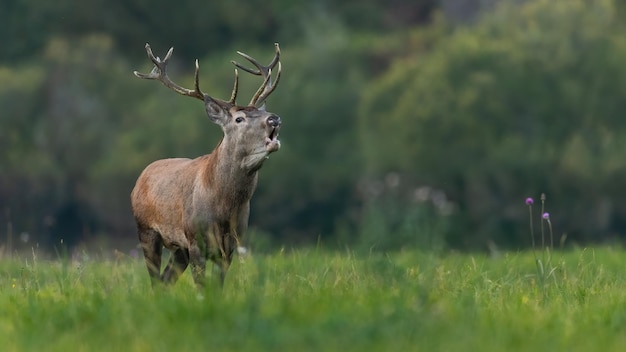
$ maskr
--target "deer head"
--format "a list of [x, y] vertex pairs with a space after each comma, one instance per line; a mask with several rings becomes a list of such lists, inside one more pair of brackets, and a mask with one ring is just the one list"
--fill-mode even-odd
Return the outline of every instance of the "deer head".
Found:
[[[163, 60], [154, 56], [149, 44], [145, 45], [148, 57], [155, 65], [150, 73], [145, 74], [134, 71], [134, 75], [143, 79], [158, 80], [166, 86], [180, 94], [202, 100], [205, 105], [206, 112], [210, 120], [217, 124], [222, 128], [224, 135], [222, 143], [235, 160], [240, 160], [239, 165], [249, 171], [256, 171], [262, 164], [269, 154], [277, 151], [280, 147], [278, 136], [282, 120], [278, 116], [265, 110], [265, 101], [275, 89], [280, 79], [281, 72], [280, 53], [279, 45], [275, 42], [275, 55], [269, 65], [265, 66], [247, 54], [237, 51], [237, 53], [252, 63], [256, 67], [252, 69], [231, 60], [236, 67], [234, 83], [230, 99], [226, 101], [209, 96], [201, 91], [199, 85], [199, 67], [198, 60], [195, 60], [194, 89], [186, 89], [172, 81], [167, 75], [167, 66], [174, 49], [170, 48]], [[263, 82], [246, 107], [235, 104], [238, 93], [238, 72], [237, 67], [249, 73], [263, 77]], [[272, 84], [272, 70], [278, 66], [275, 80]]]

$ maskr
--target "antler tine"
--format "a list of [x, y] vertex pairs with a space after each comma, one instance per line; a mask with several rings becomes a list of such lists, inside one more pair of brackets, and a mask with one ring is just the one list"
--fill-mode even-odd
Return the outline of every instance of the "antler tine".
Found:
[[194, 90], [193, 92], [198, 94], [198, 95], [202, 96], [202, 100], [204, 100], [204, 95], [201, 91], [199, 85], [199, 63], [197, 58], [195, 61], [194, 84]]
[[256, 75], [261, 75], [265, 76], [268, 75], [270, 70], [273, 69], [279, 60], [280, 56], [280, 49], [278, 43], [275, 43], [275, 55], [269, 65], [265, 66], [261, 64], [255, 59], [247, 54], [237, 50], [237, 53], [252, 63], [258, 70], [251, 69], [244, 66], [234, 61], [231, 61], [234, 65], [243, 70], [249, 73]]
[[[265, 66], [261, 64], [254, 58], [238, 50], [237, 53], [246, 59], [258, 69], [255, 69], [248, 68], [234, 61], [231, 61], [235, 66], [251, 74], [256, 75], [263, 76], [264, 80], [262, 84], [254, 95], [249, 105], [255, 105], [262, 102], [273, 92], [280, 77], [281, 68], [279, 60], [280, 58], [280, 49], [278, 43], [275, 43], [275, 55], [269, 65]], [[271, 73], [276, 64], [278, 64], [278, 71], [276, 81], [273, 85], [271, 82]]]
[[279, 61], [278, 65], [278, 69], [275, 81], [271, 84], [268, 86], [266, 86], [263, 92], [258, 98], [257, 104], [263, 103], [275, 89], [280, 80], [281, 74], [281, 64]]
[[244, 53], [239, 51], [236, 51], [237, 53], [248, 60], [259, 69], [257, 70], [251, 69], [244, 66], [233, 60], [231, 60], [231, 64], [232, 63], [237, 67], [245, 71], [254, 75], [261, 75], [263, 74], [261, 70], [262, 70], [263, 66], [259, 63], [255, 59]]
[[235, 68], [234, 72], [235, 74], [234, 84], [229, 103], [235, 105], [236, 98], [238, 93], [238, 70]]
[[257, 102], [262, 93], [267, 89], [268, 83], [271, 84], [270, 80], [271, 78], [271, 68], [265, 76], [265, 77], [264, 81], [257, 91], [255, 93], [249, 104], [251, 106], [256, 105]]
[[199, 65], [196, 59], [195, 65], [194, 90], [190, 90], [183, 87], [170, 80], [167, 74], [167, 67], [168, 61], [171, 57], [173, 52], [173, 47], [169, 49], [164, 59], [162, 61], [159, 57], [155, 57], [150, 46], [147, 42], [145, 46], [148, 57], [155, 65], [151, 72], [147, 74], [144, 74], [137, 71], [133, 71], [134, 75], [139, 78], [146, 79], [157, 80], [164, 84], [167, 87], [182, 95], [193, 97], [204, 101], [205, 95], [199, 88]]

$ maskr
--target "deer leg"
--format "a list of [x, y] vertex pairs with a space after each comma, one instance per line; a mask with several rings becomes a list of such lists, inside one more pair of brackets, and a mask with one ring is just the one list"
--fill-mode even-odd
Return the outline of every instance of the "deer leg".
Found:
[[237, 244], [235, 237], [229, 234], [227, 234], [221, 237], [222, 241], [221, 240], [220, 257], [217, 262], [220, 272], [220, 282], [223, 287], [225, 279], [227, 273], [229, 269], [231, 263], [234, 250], [236, 248]]
[[172, 284], [176, 282], [180, 274], [182, 274], [187, 267], [189, 263], [189, 250], [182, 248], [177, 248], [172, 254], [169, 262], [165, 269], [161, 278], [163, 282], [168, 284]]
[[226, 275], [230, 266], [230, 262], [231, 262], [230, 258], [227, 259], [225, 258], [220, 261], [219, 265], [220, 275], [220, 283], [222, 287], [223, 287]]
[[153, 288], [157, 282], [158, 284], [161, 280], [160, 276], [161, 258], [162, 254], [163, 242], [160, 234], [155, 230], [138, 227], [138, 235], [141, 246], [143, 250], [145, 260]]
[[201, 287], [205, 286], [204, 285], [206, 266], [206, 260], [205, 256], [200, 249], [197, 243], [191, 243], [189, 251], [189, 260], [191, 267], [193, 279], [197, 286]]

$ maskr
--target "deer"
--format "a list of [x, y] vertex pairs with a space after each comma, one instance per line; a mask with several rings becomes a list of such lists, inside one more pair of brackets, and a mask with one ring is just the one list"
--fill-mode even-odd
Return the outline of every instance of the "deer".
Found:
[[[281, 69], [279, 44], [275, 43], [275, 54], [269, 65], [265, 66], [252, 57], [242, 52], [236, 51], [256, 68], [249, 68], [233, 60], [235, 75], [233, 89], [229, 101], [217, 99], [201, 91], [199, 85], [199, 63], [195, 60], [194, 89], [186, 89], [168, 78], [167, 67], [173, 52], [172, 46], [163, 59], [155, 57], [148, 42], [145, 46], [147, 55], [154, 66], [149, 74], [133, 72], [137, 78], [159, 81], [168, 88], [182, 95], [202, 100], [209, 120], [221, 127], [223, 134], [222, 138], [210, 153], [193, 159], [185, 158], [171, 158], [154, 161], [141, 172], [131, 193], [131, 205], [139, 239], [152, 286], [159, 284], [174, 284], [182, 273], [190, 266], [194, 283], [200, 287], [204, 286], [207, 259], [219, 268], [220, 285], [224, 286], [224, 280], [232, 261], [233, 252], [237, 248], [247, 229], [250, 211], [250, 202], [257, 186], [259, 170], [271, 154], [279, 150], [281, 145], [278, 137], [282, 119], [277, 115], [267, 111], [265, 101], [275, 89], [280, 79]], [[236, 105], [239, 82], [238, 68], [253, 75], [262, 76], [263, 82], [246, 106]], [[167, 248], [171, 253], [169, 261], [161, 274], [162, 248]], [[273, 70], [277, 65], [276, 76], [272, 84]]]

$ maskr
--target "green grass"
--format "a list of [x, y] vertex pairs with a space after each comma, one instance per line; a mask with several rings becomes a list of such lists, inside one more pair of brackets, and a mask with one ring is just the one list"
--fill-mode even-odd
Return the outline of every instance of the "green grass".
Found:
[[187, 271], [175, 286], [164, 290], [152, 290], [142, 261], [128, 258], [120, 260], [44, 261], [34, 257], [0, 259], [0, 350], [8, 351], [297, 351], [622, 351], [626, 343], [626, 282], [624, 274], [626, 254], [619, 249], [599, 248], [555, 253], [552, 260], [557, 268], [544, 287], [539, 287], [532, 253], [510, 253], [495, 257], [459, 254], [438, 255], [415, 252], [362, 256], [347, 252], [305, 250], [247, 257], [243, 262], [236, 260], [223, 290], [208, 287], [201, 291], [195, 288]]

